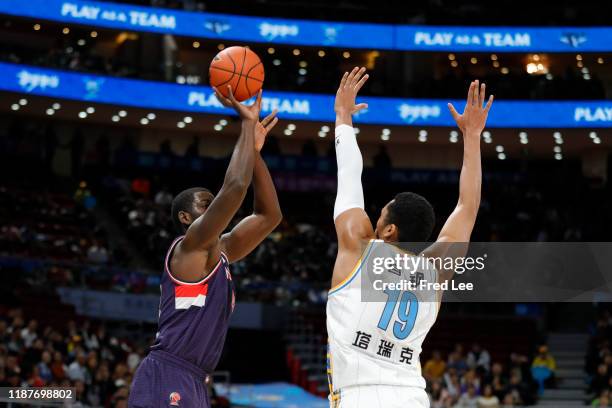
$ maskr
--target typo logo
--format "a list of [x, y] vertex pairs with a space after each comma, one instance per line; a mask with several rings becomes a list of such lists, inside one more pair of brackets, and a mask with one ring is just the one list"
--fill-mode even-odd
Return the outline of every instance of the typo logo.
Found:
[[578, 33], [567, 33], [562, 35], [560, 41], [574, 48], [578, 48], [579, 46], [587, 41], [587, 39], [586, 35]]
[[205, 22], [204, 26], [206, 29], [219, 35], [231, 29], [230, 25], [221, 21], [210, 20]]
[[179, 406], [179, 402], [181, 399], [181, 397], [179, 393], [177, 392], [172, 392], [169, 397], [171, 406]]

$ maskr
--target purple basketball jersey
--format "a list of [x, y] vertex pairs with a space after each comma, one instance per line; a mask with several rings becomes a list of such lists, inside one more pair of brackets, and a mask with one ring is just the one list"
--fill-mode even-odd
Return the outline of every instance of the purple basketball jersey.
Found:
[[224, 253], [214, 269], [207, 277], [195, 283], [183, 282], [172, 276], [169, 268], [170, 258], [175, 247], [182, 240], [182, 236], [176, 239], [169, 248], [165, 261], [165, 270], [161, 279], [161, 291], [158, 332], [152, 350], [163, 350], [187, 361], [192, 363], [207, 373], [213, 372], [220, 358], [229, 324], [229, 320], [235, 304], [235, 293], [227, 259]]

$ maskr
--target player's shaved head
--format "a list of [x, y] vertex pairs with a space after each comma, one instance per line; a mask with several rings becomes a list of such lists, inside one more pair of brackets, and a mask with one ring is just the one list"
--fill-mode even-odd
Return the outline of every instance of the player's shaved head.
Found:
[[386, 224], [395, 224], [398, 230], [398, 242], [424, 242], [428, 240], [432, 234], [435, 223], [435, 216], [433, 208], [429, 202], [423, 197], [415, 193], [409, 192], [403, 192], [396, 195], [394, 199], [388, 205], [388, 210], [386, 220]]
[[180, 221], [179, 213], [183, 212], [189, 213], [194, 219], [201, 215], [196, 213], [194, 206], [195, 195], [200, 192], [205, 192], [211, 194], [211, 193], [208, 189], [201, 187], [194, 187], [182, 191], [175, 196], [172, 202], [171, 209], [171, 214], [172, 220], [177, 232], [184, 233], [189, 226]]

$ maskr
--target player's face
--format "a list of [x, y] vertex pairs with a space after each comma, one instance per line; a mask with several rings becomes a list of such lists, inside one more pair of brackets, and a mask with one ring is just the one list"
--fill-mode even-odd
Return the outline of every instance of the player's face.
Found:
[[209, 192], [205, 191], [201, 191], [194, 194], [193, 208], [194, 214], [196, 218], [202, 215], [207, 210], [211, 203], [214, 198], [213, 194]]
[[384, 239], [384, 231], [387, 224], [386, 222], [388, 213], [388, 207], [393, 201], [392, 199], [392, 201], [386, 204], [381, 211], [380, 215], [377, 221], [375, 228], [375, 234], [377, 239]]

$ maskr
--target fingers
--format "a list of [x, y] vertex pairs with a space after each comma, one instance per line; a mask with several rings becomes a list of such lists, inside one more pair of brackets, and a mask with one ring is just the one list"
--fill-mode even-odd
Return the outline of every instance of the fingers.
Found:
[[265, 125], [266, 132], [268, 132], [274, 128], [274, 127], [278, 122], [278, 117], [274, 117], [274, 118], [266, 127]]
[[344, 88], [345, 84], [346, 84], [349, 73], [347, 72], [345, 72], [341, 80], [341, 82], [339, 88], [340, 89]]
[[485, 113], [489, 114], [488, 113], [492, 105], [494, 98], [493, 94], [492, 96], [491, 94], [486, 105], [484, 109]]
[[[358, 92], [369, 78], [369, 76], [370, 75], [366, 74], [361, 77], [361, 78], [356, 84], [354, 88], [356, 92]], [[362, 68], [363, 72], [365, 72], [365, 68]]]
[[254, 106], [255, 106], [259, 109], [261, 109], [262, 95], [263, 91], [264, 90], [260, 89], [257, 95], [256, 102], [255, 100]]
[[475, 83], [476, 82], [472, 81], [469, 88], [467, 96], [466, 106], [470, 106], [473, 105], [473, 95], [474, 91]]
[[479, 82], [477, 79], [475, 82], [474, 80], [473, 95], [472, 104], [475, 105], [478, 103], [479, 99]]
[[234, 97], [231, 85], [229, 85], [227, 86], [228, 90], [228, 99], [232, 106], [237, 107], [241, 104], [239, 103]]
[[262, 120], [261, 121], [262, 126], [266, 127], [275, 117], [278, 111], [279, 110], [275, 109], [273, 111]]
[[458, 120], [460, 116], [458, 112], [456, 110], [454, 106], [450, 103], [447, 104], [447, 105], [451, 114], [456, 122]]
[[368, 108], [368, 104], [366, 103], [362, 103], [355, 105], [353, 109], [353, 113], [355, 113]]
[[359, 69], [358, 67], [354, 67], [350, 74], [348, 75], [347, 80], [345, 84], [345, 86], [352, 86], [355, 75], [358, 73]]
[[215, 87], [213, 87], [213, 88], [215, 95], [222, 105], [227, 106], [231, 106], [231, 102], [219, 92], [219, 90]]
[[351, 85], [355, 90], [358, 84], [361, 80], [364, 75], [366, 70], [365, 67], [360, 67], [353, 78]]
[[486, 87], [485, 83], [482, 83], [480, 86], [480, 90], [478, 103], [478, 107], [481, 108], [482, 108], [484, 103], [486, 91]]

